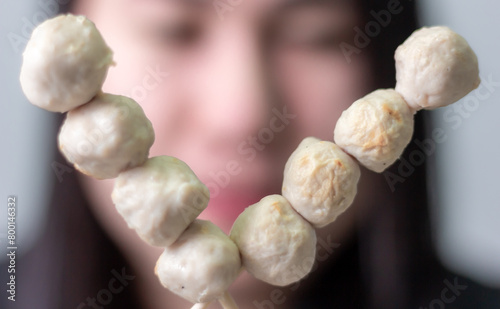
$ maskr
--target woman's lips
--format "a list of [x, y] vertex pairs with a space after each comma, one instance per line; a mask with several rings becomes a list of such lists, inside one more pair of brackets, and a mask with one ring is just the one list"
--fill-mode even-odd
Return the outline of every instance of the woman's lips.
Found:
[[223, 192], [215, 197], [210, 199], [208, 206], [200, 216], [200, 219], [210, 220], [221, 228], [226, 233], [228, 234], [234, 222], [241, 212], [247, 207], [257, 202], [266, 195], [265, 193], [261, 194], [252, 194], [252, 195], [234, 192]]
[[229, 220], [234, 221], [245, 208], [259, 201], [263, 196], [256, 195], [250, 196], [246, 196], [242, 194], [237, 194], [227, 193], [225, 194], [221, 194], [210, 201], [211, 203], [210, 207], [216, 208], [215, 212], [219, 213], [222, 218]]

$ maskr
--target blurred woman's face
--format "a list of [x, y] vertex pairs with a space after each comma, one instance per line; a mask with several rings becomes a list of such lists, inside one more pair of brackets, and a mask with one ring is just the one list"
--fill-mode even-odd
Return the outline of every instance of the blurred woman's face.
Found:
[[[243, 209], [268, 194], [280, 192], [284, 165], [289, 155], [304, 137], [313, 136], [327, 140], [332, 140], [334, 126], [341, 112], [370, 89], [371, 77], [367, 51], [354, 56], [349, 64], [339, 48], [340, 42], [352, 40], [354, 26], [360, 23], [361, 15], [353, 1], [289, 1], [285, 0], [213, 1], [125, 1], [121, 0], [95, 1], [78, 1], [73, 12], [84, 14], [93, 20], [114, 52], [116, 65], [109, 72], [104, 88], [105, 92], [130, 96], [139, 102], [154, 125], [156, 139], [149, 156], [167, 155], [174, 156], [186, 162], [210, 189], [211, 201], [201, 218], [209, 219], [228, 232], [235, 219]], [[110, 197], [113, 181], [99, 181], [85, 178], [84, 183], [92, 203], [99, 208], [96, 212], [116, 239], [131, 242], [123, 236], [127, 228], [113, 208]]]

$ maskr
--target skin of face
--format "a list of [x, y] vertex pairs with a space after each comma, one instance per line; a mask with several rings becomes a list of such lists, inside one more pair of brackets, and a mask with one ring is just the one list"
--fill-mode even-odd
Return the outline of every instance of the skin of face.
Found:
[[[331, 141], [335, 124], [342, 111], [369, 91], [372, 84], [369, 51], [362, 51], [350, 64], [338, 47], [340, 42], [352, 40], [354, 27], [362, 22], [359, 10], [352, 2], [278, 1], [257, 0], [240, 2], [221, 14], [210, 1], [132, 1], [114, 0], [104, 1], [89, 0], [75, 2], [72, 13], [86, 15], [94, 22], [113, 51], [116, 65], [110, 69], [102, 91], [132, 97], [141, 105], [154, 127], [156, 137], [149, 156], [170, 155], [185, 161], [211, 192], [211, 200], [200, 218], [210, 220], [228, 233], [235, 219], [245, 208], [269, 194], [280, 193], [284, 166], [288, 157], [304, 137], [311, 136]], [[113, 180], [97, 180], [81, 175], [80, 179], [97, 219], [111, 236], [134, 268], [137, 289], [146, 308], [189, 308], [189, 304], [165, 290], [154, 275], [153, 267], [162, 250], [143, 243], [118, 214], [111, 201]], [[274, 288], [243, 273], [230, 290], [242, 308], [254, 308], [253, 301], [268, 298]], [[331, 226], [318, 231], [318, 237], [333, 235], [340, 240], [354, 225], [355, 213], [348, 210]], [[282, 290], [291, 299], [290, 290]]]

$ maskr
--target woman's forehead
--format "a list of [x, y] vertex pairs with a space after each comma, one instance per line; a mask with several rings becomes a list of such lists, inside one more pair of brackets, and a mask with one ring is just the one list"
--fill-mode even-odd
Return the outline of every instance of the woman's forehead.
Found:
[[[110, 1], [125, 9], [128, 14], [141, 18], [164, 19], [170, 19], [187, 14], [198, 14], [208, 17], [215, 17], [215, 20], [223, 21], [229, 18], [235, 19], [239, 17], [255, 17], [259, 19], [263, 16], [272, 16], [279, 13], [299, 10], [302, 11], [308, 8], [315, 8], [327, 6], [335, 9], [341, 12], [346, 10], [351, 11], [356, 7], [357, 1], [351, 0], [166, 0], [137, 0], [129, 2], [125, 7], [122, 1]], [[101, 1], [93, 1], [97, 6], [101, 5]]]

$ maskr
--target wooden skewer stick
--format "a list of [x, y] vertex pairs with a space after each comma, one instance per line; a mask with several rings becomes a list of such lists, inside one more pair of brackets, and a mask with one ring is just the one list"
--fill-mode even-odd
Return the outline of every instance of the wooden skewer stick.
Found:
[[227, 290], [218, 300], [223, 309], [239, 309], [238, 305], [237, 305], [232, 297]]
[[208, 308], [208, 306], [212, 303], [210, 302], [206, 303], [197, 303], [192, 306], [191, 309], [204, 309]]

